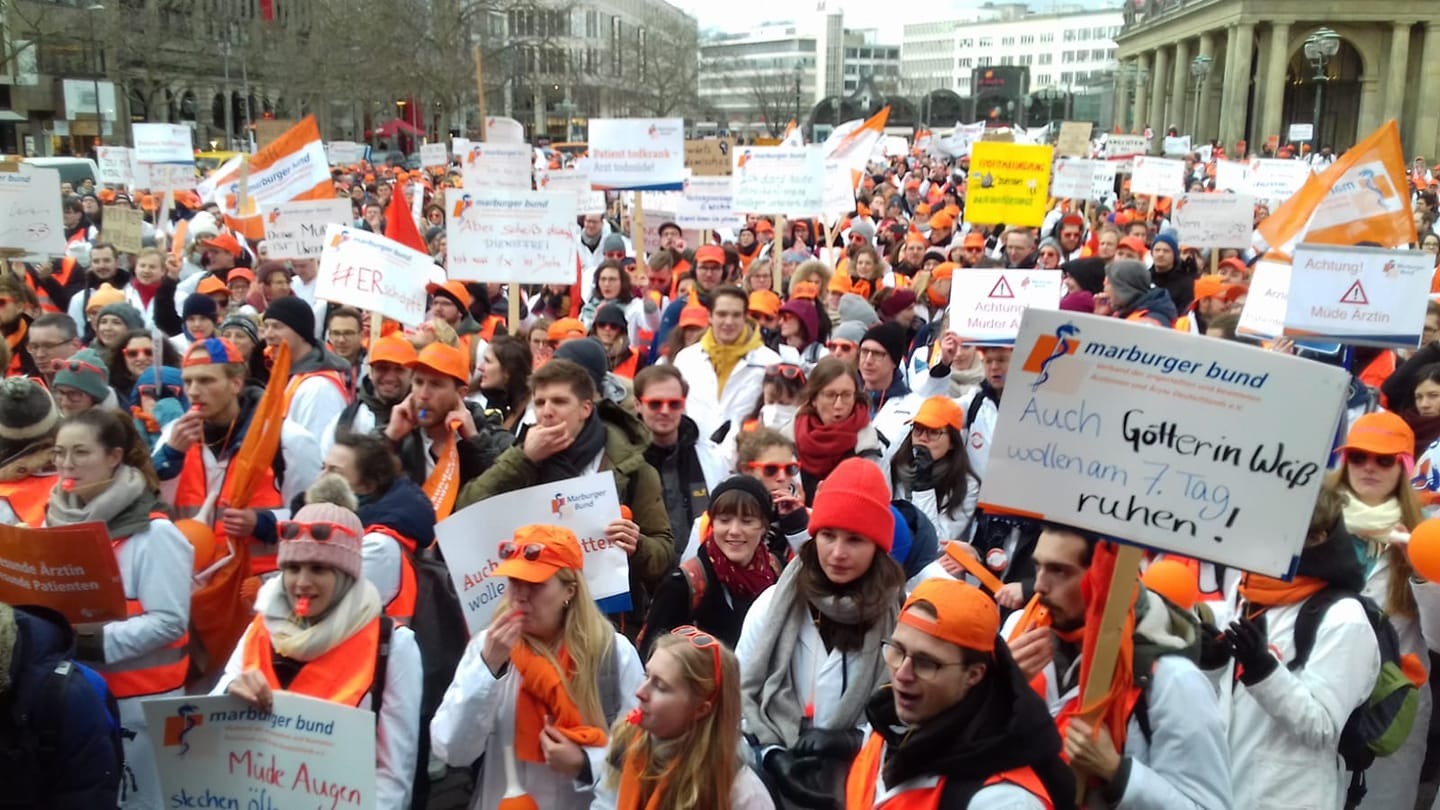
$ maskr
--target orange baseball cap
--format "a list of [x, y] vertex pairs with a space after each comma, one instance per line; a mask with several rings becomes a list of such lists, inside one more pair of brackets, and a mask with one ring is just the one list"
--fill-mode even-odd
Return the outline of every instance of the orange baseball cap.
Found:
[[756, 233], [773, 233], [773, 224], [768, 220], [762, 219], [755, 222], [754, 229]]
[[1222, 296], [1226, 285], [1221, 276], [1216, 274], [1209, 274], [1198, 277], [1194, 283], [1194, 299], [1198, 301]]
[[948, 397], [939, 395], [926, 398], [909, 422], [933, 429], [940, 429], [947, 426], [959, 431], [964, 429], [964, 413], [956, 402]]
[[200, 242], [201, 248], [210, 248], [224, 251], [233, 256], [240, 256], [243, 252], [241, 247], [237, 240], [229, 233], [220, 233], [216, 235]]
[[680, 328], [696, 326], [704, 328], [709, 326], [709, 312], [703, 305], [697, 304], [688, 304], [682, 308], [678, 324]]
[[510, 540], [501, 544], [502, 561], [494, 570], [490, 576], [512, 578], [535, 584], [544, 583], [561, 569], [583, 571], [584, 556], [574, 532], [561, 527], [537, 524], [519, 527]]
[[947, 230], [954, 226], [955, 219], [948, 209], [943, 209], [931, 216], [929, 220], [929, 225], [931, 229]]
[[204, 295], [210, 295], [222, 293], [228, 296], [230, 292], [226, 282], [222, 281], [216, 276], [210, 275], [201, 280], [196, 289], [197, 292]]
[[957, 267], [955, 263], [946, 261], [936, 265], [931, 271], [931, 280], [940, 280], [951, 279]]
[[462, 281], [450, 280], [443, 284], [427, 283], [427, 292], [431, 294], [443, 294], [455, 301], [462, 310], [468, 311], [472, 301], [472, 297]]
[[456, 379], [463, 385], [468, 385], [470, 378], [468, 356], [464, 349], [447, 345], [437, 341], [426, 346], [409, 365], [413, 367], [423, 367], [436, 373]]
[[1126, 248], [1133, 251], [1138, 255], [1143, 256], [1147, 253], [1147, 248], [1143, 240], [1134, 236], [1127, 236], [1120, 240], [1117, 247], [1120, 248]]
[[560, 318], [547, 328], [547, 340], [558, 343], [568, 339], [586, 336], [587, 332], [582, 322], [575, 318]]
[[984, 235], [978, 232], [972, 231], [965, 236], [962, 242], [962, 248], [967, 249], [979, 248], [983, 250], [986, 246], [986, 239]]
[[243, 268], [237, 267], [230, 270], [226, 275], [226, 283], [239, 279], [247, 280], [253, 283], [255, 280], [255, 276], [254, 272], [247, 268]]
[[368, 359], [372, 367], [375, 363], [386, 362], [409, 367], [416, 363], [418, 359], [418, 354], [413, 345], [398, 333], [393, 333], [376, 341], [370, 349]]
[[1199, 597], [1198, 581], [1194, 572], [1182, 562], [1167, 557], [1150, 564], [1142, 576], [1142, 581], [1146, 588], [1159, 594], [1184, 610], [1191, 610]]
[[789, 297], [793, 300], [797, 299], [814, 300], [818, 298], [820, 289], [817, 283], [809, 281], [803, 281], [794, 284], [791, 289]]
[[779, 296], [771, 290], [757, 290], [749, 293], [748, 310], [753, 313], [774, 317], [779, 315], [781, 304]]
[[1218, 268], [1233, 267], [1236, 271], [1248, 276], [1251, 272], [1243, 260], [1236, 257], [1231, 257], [1218, 262]]
[[[905, 601], [898, 621], [938, 639], [968, 649], [983, 652], [993, 652], [1000, 625], [998, 610], [995, 603], [979, 589], [959, 580], [938, 577], [922, 581]], [[916, 614], [910, 609], [920, 602], [927, 603], [937, 616], [933, 620]]]
[[705, 245], [696, 249], [694, 255], [696, 264], [708, 262], [724, 265], [726, 260], [725, 252], [723, 248], [717, 245]]
[[852, 285], [849, 276], [842, 272], [836, 272], [829, 281], [827, 289], [831, 292], [849, 293], [852, 289]]
[[1351, 426], [1341, 450], [1353, 450], [1382, 455], [1413, 455], [1415, 439], [1413, 431], [1401, 417], [1391, 412], [1372, 412], [1359, 417]]

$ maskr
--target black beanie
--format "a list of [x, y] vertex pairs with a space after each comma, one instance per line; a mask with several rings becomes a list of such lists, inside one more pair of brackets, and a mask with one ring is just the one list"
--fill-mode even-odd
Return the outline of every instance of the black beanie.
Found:
[[867, 341], [875, 341], [881, 345], [897, 367], [901, 365], [906, 348], [907, 341], [905, 328], [897, 322], [892, 321], [871, 327], [862, 337], [861, 344]]
[[761, 510], [763, 518], [767, 525], [774, 520], [773, 501], [769, 492], [759, 480], [753, 477], [741, 474], [730, 477], [717, 484], [710, 494], [709, 503], [714, 504], [723, 493], [733, 490], [737, 490], [746, 494], [756, 501]]
[[309, 343], [314, 346], [315, 317], [313, 309], [304, 300], [294, 296], [285, 296], [271, 301], [264, 314], [266, 320], [275, 320], [287, 326]]
[[212, 297], [207, 294], [196, 292], [187, 297], [182, 308], [182, 318], [186, 319], [196, 315], [202, 316], [214, 321], [218, 321], [218, 306]]
[[552, 358], [567, 360], [584, 368], [591, 376], [598, 392], [604, 392], [604, 381], [609, 368], [609, 361], [604, 347], [595, 338], [584, 338], [564, 341], [554, 351]]

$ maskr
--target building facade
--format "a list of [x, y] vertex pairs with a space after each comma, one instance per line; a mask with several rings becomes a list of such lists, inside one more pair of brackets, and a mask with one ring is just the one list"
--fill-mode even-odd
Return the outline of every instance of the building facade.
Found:
[[[1332, 0], [1139, 0], [1127, 10], [1118, 43], [1117, 95], [1123, 127], [1137, 132], [1150, 126], [1157, 134], [1172, 126], [1203, 141], [1217, 140], [1229, 147], [1244, 139], [1254, 152], [1271, 137], [1286, 140], [1292, 124], [1316, 124], [1317, 95], [1320, 112], [1315, 141], [1342, 151], [1389, 119], [1397, 119], [1408, 156], [1440, 157], [1440, 3], [1409, 0], [1371, 0], [1363, 3]], [[1323, 28], [1333, 30], [1338, 40], [1333, 54], [1317, 62], [1306, 55], [1305, 42]]]

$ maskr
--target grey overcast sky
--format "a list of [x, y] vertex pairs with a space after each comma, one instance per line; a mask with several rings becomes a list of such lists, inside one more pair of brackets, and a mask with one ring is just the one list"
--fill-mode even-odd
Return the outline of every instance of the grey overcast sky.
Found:
[[[762, 23], [792, 20], [817, 14], [818, 0], [668, 0], [673, 4], [695, 16], [701, 30], [714, 29], [730, 32], [747, 30]], [[878, 28], [885, 44], [900, 44], [902, 25], [921, 19], [932, 19], [950, 13], [961, 15], [982, 5], [984, 0], [926, 0], [916, 3], [901, 3], [898, 15], [895, 5], [881, 0], [825, 0], [829, 8], [839, 7], [844, 11], [846, 28]], [[1101, 8], [1119, 6], [1118, 0], [1028, 0], [1032, 11], [1044, 13], [1066, 7]]]

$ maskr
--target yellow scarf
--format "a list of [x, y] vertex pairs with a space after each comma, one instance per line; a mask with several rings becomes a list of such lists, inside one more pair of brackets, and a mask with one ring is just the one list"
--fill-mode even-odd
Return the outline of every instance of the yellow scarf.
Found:
[[746, 354], [763, 345], [758, 330], [747, 324], [745, 333], [735, 343], [726, 345], [719, 344], [714, 338], [713, 329], [707, 329], [700, 341], [702, 348], [709, 357], [716, 372], [717, 382], [717, 396], [723, 394], [725, 386], [730, 375]]

